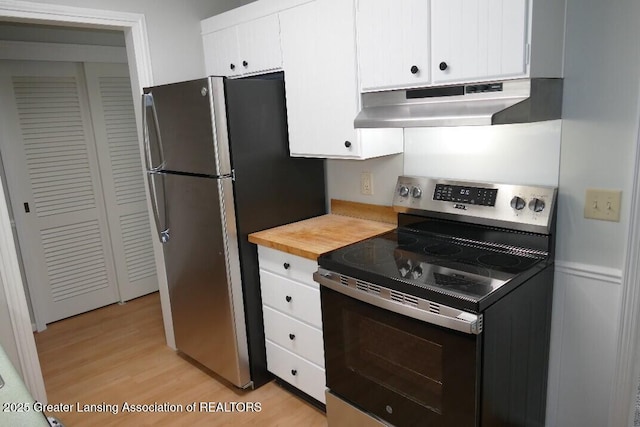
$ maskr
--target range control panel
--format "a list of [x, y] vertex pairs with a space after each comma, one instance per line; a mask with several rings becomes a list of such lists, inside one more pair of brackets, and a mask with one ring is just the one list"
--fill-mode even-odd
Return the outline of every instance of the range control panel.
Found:
[[393, 204], [396, 211], [427, 216], [431, 215], [454, 219], [459, 221], [483, 224], [547, 234], [550, 229], [554, 211], [557, 191], [556, 187], [518, 185], [450, 180], [410, 176], [400, 176], [397, 182]]
[[436, 184], [433, 200], [456, 202], [465, 203], [476, 205], [489, 206], [494, 206], [495, 204], [497, 193], [497, 189], [493, 188], [488, 188], [454, 185], [440, 184]]

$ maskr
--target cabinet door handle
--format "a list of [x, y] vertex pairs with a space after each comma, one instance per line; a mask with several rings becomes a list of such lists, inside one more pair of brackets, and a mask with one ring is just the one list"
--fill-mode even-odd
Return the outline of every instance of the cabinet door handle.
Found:
[[243, 60], [242, 65], [246, 68], [248, 66], [248, 62], [245, 60]]
[[345, 141], [345, 143], [344, 144], [346, 148], [350, 148], [352, 144], [350, 141]]
[[291, 302], [292, 298], [291, 296], [287, 295], [285, 298], [287, 302]]
[[290, 264], [286, 262], [283, 265], [284, 269], [287, 270], [290, 268]]
[[297, 370], [293, 369], [292, 368], [291, 373], [294, 377], [295, 376], [297, 375]]
[[295, 334], [291, 334], [290, 332], [289, 336], [290, 340], [294, 340], [295, 338]]
[[235, 70], [235, 64], [231, 63], [230, 65], [230, 69], [233, 70]]
[[419, 72], [419, 68], [415, 65], [414, 65], [410, 68], [410, 72], [413, 74], [417, 74]]
[[448, 67], [448, 64], [447, 63], [443, 61], [444, 62], [440, 62], [439, 67], [439, 68], [441, 71], [445, 71]]

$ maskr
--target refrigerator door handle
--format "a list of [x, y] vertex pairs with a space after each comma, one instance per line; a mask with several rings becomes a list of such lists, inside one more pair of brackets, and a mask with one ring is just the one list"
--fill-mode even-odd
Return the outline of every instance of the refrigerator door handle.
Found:
[[[167, 201], [165, 187], [165, 173], [154, 171], [148, 171], [148, 182], [152, 208], [157, 232], [159, 236], [160, 240], [163, 244], [168, 242], [170, 238], [169, 229], [169, 217], [167, 207]], [[157, 190], [156, 181], [155, 182], [157, 176], [161, 180], [159, 188], [162, 198], [162, 212], [158, 204]], [[160, 217], [160, 213], [162, 213], [162, 218]]]
[[[152, 93], [146, 93], [142, 95], [143, 109], [143, 137], [145, 149], [145, 161], [147, 170], [151, 172], [156, 172], [164, 169], [166, 163], [164, 157], [162, 141], [156, 109]], [[149, 130], [149, 125], [147, 117], [147, 113], [150, 109], [153, 121], [157, 144], [160, 164], [156, 166], [153, 165], [153, 161], [151, 147], [151, 138]]]

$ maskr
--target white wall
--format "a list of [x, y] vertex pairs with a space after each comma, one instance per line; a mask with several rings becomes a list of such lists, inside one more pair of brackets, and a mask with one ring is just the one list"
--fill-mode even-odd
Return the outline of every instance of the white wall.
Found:
[[553, 300], [551, 342], [547, 407], [547, 427], [564, 427], [607, 426], [609, 414], [610, 395], [615, 373], [618, 317], [620, 311], [621, 279], [619, 270], [583, 264], [561, 263], [556, 267]]
[[[558, 228], [571, 237], [559, 240], [557, 248], [559, 259], [622, 269], [628, 228], [632, 174], [638, 123], [638, 102], [640, 71], [640, 53], [638, 49], [640, 38], [640, 2], [633, 0], [568, 0], [563, 117], [562, 159], [560, 181], [561, 199]], [[623, 190], [621, 223], [616, 223], [582, 219], [584, 192], [587, 187], [615, 188]]]
[[[551, 376], [548, 425], [565, 427], [592, 425], [606, 425], [615, 366], [622, 290], [624, 286], [638, 286], [637, 283], [622, 283], [622, 272], [629, 229], [629, 213], [638, 127], [638, 98], [640, 91], [640, 52], [637, 47], [640, 36], [640, 2], [633, 0], [568, 0], [565, 54], [565, 80], [559, 197], [557, 257], [560, 270], [556, 276], [552, 345], [551, 369], [557, 376]], [[616, 223], [583, 219], [584, 192], [589, 187], [619, 189], [623, 190], [621, 222]]]
[[160, 84], [205, 77], [203, 47], [200, 32], [200, 21], [214, 15], [238, 6], [242, 4], [242, 0], [185, 0], [181, 1], [169, 0], [40, 0], [36, 3], [46, 3], [93, 9], [98, 9], [145, 14], [154, 80], [154, 84]]
[[[329, 199], [336, 199], [388, 206], [391, 206], [397, 177], [403, 174], [403, 162], [404, 156], [400, 154], [365, 160], [326, 160], [327, 194]], [[371, 172], [373, 176], [373, 195], [361, 195], [360, 190], [361, 172]]]

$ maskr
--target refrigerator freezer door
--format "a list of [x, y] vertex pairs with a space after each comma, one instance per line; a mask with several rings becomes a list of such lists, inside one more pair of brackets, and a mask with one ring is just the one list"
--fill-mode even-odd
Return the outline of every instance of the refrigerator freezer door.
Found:
[[158, 170], [214, 176], [229, 174], [228, 157], [228, 142], [226, 132], [226, 116], [223, 83], [223, 78], [209, 78], [145, 88], [143, 98], [147, 168], [151, 170]]
[[167, 197], [167, 210], [170, 239], [164, 244], [165, 258], [176, 344], [179, 350], [239, 387], [246, 387], [250, 382], [244, 313], [241, 288], [232, 289], [232, 272], [236, 270], [237, 256], [229, 258], [227, 254], [229, 244], [238, 246], [236, 241], [228, 241], [226, 233], [226, 216], [220, 195], [231, 191], [231, 179], [213, 179], [171, 174], [166, 174], [164, 178]]

